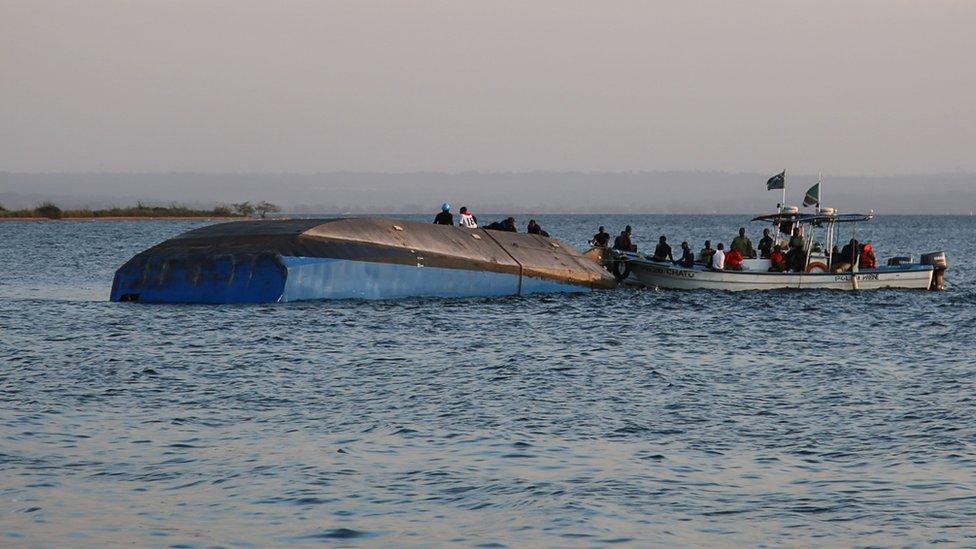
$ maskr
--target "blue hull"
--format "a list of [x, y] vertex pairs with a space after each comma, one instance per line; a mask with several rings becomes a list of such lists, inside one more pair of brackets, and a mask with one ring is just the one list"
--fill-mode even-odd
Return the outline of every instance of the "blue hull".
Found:
[[409, 297], [462, 297], [523, 295], [539, 293], [574, 293], [591, 291], [588, 287], [510, 274], [494, 272], [354, 261], [324, 258], [282, 257], [288, 272], [280, 302], [323, 299], [385, 299]]
[[282, 294], [288, 272], [278, 257], [272, 254], [249, 254], [245, 255], [224, 255], [212, 257], [192, 257], [138, 256], [127, 263], [115, 273], [110, 301], [136, 301], [152, 303], [263, 303], [278, 301]]

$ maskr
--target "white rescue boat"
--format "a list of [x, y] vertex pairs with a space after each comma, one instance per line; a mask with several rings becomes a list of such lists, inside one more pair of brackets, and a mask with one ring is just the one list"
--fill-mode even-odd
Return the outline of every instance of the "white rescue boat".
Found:
[[[743, 259], [741, 270], [716, 270], [702, 262], [687, 266], [676, 262], [656, 260], [637, 253], [613, 251], [613, 259], [607, 265], [622, 283], [665, 289], [741, 291], [748, 290], [802, 289], [863, 290], [888, 288], [907, 289], [943, 289], [947, 262], [945, 252], [923, 254], [917, 263], [909, 257], [890, 258], [883, 266], [862, 267], [858, 252], [847, 258], [837, 253], [835, 245], [840, 227], [847, 225], [854, 229], [857, 223], [873, 220], [873, 214], [838, 214], [828, 207], [814, 214], [801, 214], [796, 207], [786, 207], [780, 213], [758, 217], [753, 220], [772, 223], [779, 234], [789, 235], [798, 227], [804, 239], [801, 260], [802, 269], [777, 272], [768, 258]], [[782, 240], [781, 246], [786, 249], [788, 241]]]

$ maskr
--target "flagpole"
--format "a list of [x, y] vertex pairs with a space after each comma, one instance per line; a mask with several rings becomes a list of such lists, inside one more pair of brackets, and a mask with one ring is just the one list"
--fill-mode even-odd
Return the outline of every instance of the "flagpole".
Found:
[[823, 187], [822, 183], [823, 179], [822, 176], [822, 172], [819, 172], [818, 177], [818, 205], [817, 203], [818, 213], [822, 208], [823, 199], [822, 201], [823, 192]]
[[783, 177], [783, 184], [782, 195], [781, 208], [781, 212], [785, 210], [786, 206], [786, 171], [784, 168], [783, 172], [784, 176]]

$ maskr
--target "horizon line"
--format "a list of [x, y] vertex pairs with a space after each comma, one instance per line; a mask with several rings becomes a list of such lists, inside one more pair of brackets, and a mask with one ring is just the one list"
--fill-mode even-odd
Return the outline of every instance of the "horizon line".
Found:
[[[545, 169], [523, 170], [471, 170], [449, 171], [427, 170], [397, 171], [342, 170], [320, 171], [209, 171], [187, 170], [154, 170], [98, 171], [83, 170], [75, 171], [22, 171], [0, 170], [0, 175], [239, 175], [279, 175], [302, 176], [331, 175], [444, 175], [452, 176], [467, 175], [527, 175], [536, 174], [613, 175], [662, 174], [741, 175], [765, 175], [767, 172], [732, 170], [728, 171], [711, 169], [706, 170], [690, 169], [634, 170], [551, 170]], [[787, 175], [807, 177], [822, 174], [830, 177], [847, 178], [851, 177], [864, 178], [910, 177], [919, 176], [976, 176], [976, 171], [963, 170], [923, 171], [879, 174], [851, 173], [834, 173], [823, 171], [815, 173], [796, 172], [792, 173], [787, 169]], [[769, 172], [774, 175], [783, 169]]]

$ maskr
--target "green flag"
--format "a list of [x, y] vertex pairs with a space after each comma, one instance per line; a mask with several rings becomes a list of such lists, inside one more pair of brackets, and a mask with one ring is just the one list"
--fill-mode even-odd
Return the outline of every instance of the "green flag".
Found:
[[767, 180], [767, 190], [781, 189], [785, 189], [785, 170]]
[[820, 200], [820, 182], [811, 187], [806, 193], [803, 203], [804, 206], [812, 206], [816, 205], [819, 206]]

